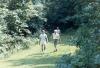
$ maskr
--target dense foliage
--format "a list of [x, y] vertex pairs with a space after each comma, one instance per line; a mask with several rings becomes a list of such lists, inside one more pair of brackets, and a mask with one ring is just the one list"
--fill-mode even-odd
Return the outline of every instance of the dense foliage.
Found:
[[[6, 52], [6, 54], [10, 54], [8, 52], [9, 50], [11, 53], [11, 49], [12, 51], [16, 50], [28, 48], [31, 45], [29, 44], [34, 45], [35, 45], [34, 43], [36, 42], [35, 39], [32, 38], [32, 33], [33, 33], [40, 28], [41, 22], [44, 22], [45, 20], [44, 16], [40, 15], [43, 13], [42, 11], [44, 7], [42, 4], [33, 4], [31, 0], [0, 0], [0, 39], [1, 37], [0, 46], [0, 54], [4, 54], [4, 56]], [[29, 37], [31, 38], [28, 38]]]
[[66, 67], [71, 68], [99, 68], [100, 66], [100, 48], [99, 44], [100, 40], [100, 27], [99, 29], [100, 25], [100, 2], [98, 1], [85, 1], [81, 3], [80, 2], [81, 7], [79, 11], [78, 9], [77, 16], [76, 18], [75, 16], [75, 21], [78, 26], [79, 24], [79, 27], [76, 33], [75, 34], [77, 35], [74, 35], [78, 38], [74, 41], [76, 42], [78, 47], [80, 47], [80, 50], [74, 55], [64, 55], [61, 59], [59, 63], [58, 61], [58, 68], [68, 68]]

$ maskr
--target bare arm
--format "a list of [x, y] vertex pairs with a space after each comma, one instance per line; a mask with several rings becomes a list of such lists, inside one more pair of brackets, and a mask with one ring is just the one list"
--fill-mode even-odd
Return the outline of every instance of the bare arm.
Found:
[[48, 38], [46, 34], [46, 42], [48, 42]]
[[48, 38], [46, 38], [47, 43], [48, 42]]

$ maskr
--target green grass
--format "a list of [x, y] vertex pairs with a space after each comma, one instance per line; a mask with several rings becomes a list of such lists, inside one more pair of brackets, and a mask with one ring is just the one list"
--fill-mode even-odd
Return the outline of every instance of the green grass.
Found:
[[31, 46], [30, 49], [21, 51], [15, 54], [14, 54], [8, 58], [0, 61], [0, 68], [55, 68], [55, 64], [63, 54], [67, 54], [72, 53], [70, 54], [75, 54], [75, 51], [79, 49], [78, 48], [74, 46], [71, 46], [62, 44], [58, 45], [58, 51], [57, 52], [53, 52], [54, 50], [53, 44], [49, 43], [48, 44], [46, 50], [43, 54], [41, 51], [41, 49], [39, 45]]

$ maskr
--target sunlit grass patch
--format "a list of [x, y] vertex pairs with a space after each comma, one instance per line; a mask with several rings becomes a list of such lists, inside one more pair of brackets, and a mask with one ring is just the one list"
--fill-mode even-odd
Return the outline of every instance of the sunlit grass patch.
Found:
[[[56, 52], [54, 52], [54, 46], [52, 42], [47, 43], [46, 48], [47, 49], [43, 52], [41, 51], [41, 47], [38, 43], [38, 39], [29, 39], [30, 41], [30, 45], [29, 49], [18, 51], [18, 53], [14, 54], [7, 59], [6, 59], [4, 67], [3, 65], [3, 68], [7, 68], [6, 67], [8, 66], [8, 68], [26, 68], [24, 67], [29, 68], [56, 68], [55, 65], [55, 64], [64, 54], [68, 54], [75, 55], [77, 50], [79, 50], [79, 48], [75, 46], [69, 45], [68, 43], [68, 45], [64, 43], [61, 43], [57, 45], [58, 51]], [[7, 64], [8, 64], [10, 65], [6, 65]], [[5, 65], [7, 66], [5, 67], [5, 66]]]

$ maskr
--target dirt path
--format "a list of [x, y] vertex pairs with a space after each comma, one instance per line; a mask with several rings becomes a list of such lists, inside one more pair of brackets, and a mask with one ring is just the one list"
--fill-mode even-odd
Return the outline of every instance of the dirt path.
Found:
[[5, 60], [0, 60], [0, 68], [55, 68], [55, 64], [59, 58], [60, 57], [64, 54], [73, 53], [74, 55], [75, 51], [75, 50], [79, 49], [74, 46], [70, 46], [66, 45], [68, 46], [63, 45], [59, 45], [58, 48], [58, 52], [53, 52], [54, 48], [53, 48], [52, 44], [48, 44], [46, 51], [45, 51], [43, 55], [42, 51], [41, 53], [40, 46], [36, 45], [38, 46], [32, 46], [30, 49], [21, 51], [15, 54], [14, 54], [8, 58], [4, 59]]

